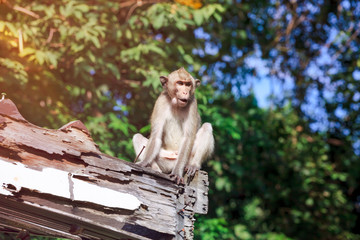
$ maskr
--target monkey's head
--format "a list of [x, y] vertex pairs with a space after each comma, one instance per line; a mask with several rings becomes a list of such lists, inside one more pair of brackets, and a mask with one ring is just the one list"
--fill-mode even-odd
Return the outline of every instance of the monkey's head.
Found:
[[160, 79], [161, 83], [164, 89], [171, 98], [172, 105], [180, 107], [186, 107], [191, 100], [192, 100], [194, 96], [195, 88], [200, 85], [200, 80], [193, 78], [183, 67], [171, 73], [166, 77], [161, 75]]

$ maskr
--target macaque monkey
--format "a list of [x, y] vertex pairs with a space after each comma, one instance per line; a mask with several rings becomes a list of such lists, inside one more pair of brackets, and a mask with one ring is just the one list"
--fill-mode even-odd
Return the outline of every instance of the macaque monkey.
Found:
[[212, 154], [214, 149], [214, 138], [212, 132], [212, 125], [209, 123], [205, 123], [200, 127], [201, 121], [197, 106], [197, 102], [194, 95], [195, 88], [200, 85], [200, 80], [193, 78], [183, 67], [167, 75], [169, 77], [161, 76], [160, 80], [163, 87], [163, 91], [156, 101], [151, 118], [151, 129], [150, 138], [148, 139], [138, 133], [133, 136], [133, 143], [135, 152], [139, 159], [138, 164], [143, 167], [150, 167], [155, 170], [165, 173], [170, 174], [171, 179], [178, 184], [184, 184], [183, 175], [185, 170], [189, 176], [192, 176], [200, 169], [202, 162]]

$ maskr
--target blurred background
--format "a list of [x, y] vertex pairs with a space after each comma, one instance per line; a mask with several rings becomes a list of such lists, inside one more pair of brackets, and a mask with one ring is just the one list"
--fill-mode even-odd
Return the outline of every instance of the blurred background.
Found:
[[[216, 142], [216, 153], [203, 166], [210, 178], [209, 214], [197, 217], [195, 239], [254, 239], [258, 240], [309, 239], [360, 239], [360, 116], [360, 2], [356, 0], [269, 0], [224, 0], [220, 1], [182, 0], [68, 0], [60, 1], [0, 0], [0, 91], [13, 101], [27, 120], [41, 127], [57, 128], [77, 118], [85, 123], [102, 152], [131, 162], [135, 157], [131, 141], [134, 133], [150, 134], [149, 119], [154, 102], [161, 89], [159, 77], [183, 66], [203, 83], [196, 91], [202, 121], [212, 123]], [[1, 234], [0, 239], [12, 239], [7, 234]]]

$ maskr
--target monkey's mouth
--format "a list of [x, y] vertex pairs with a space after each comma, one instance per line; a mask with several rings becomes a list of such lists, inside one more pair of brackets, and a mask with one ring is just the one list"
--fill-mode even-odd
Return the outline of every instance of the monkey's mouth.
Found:
[[184, 104], [187, 104], [188, 100], [189, 99], [179, 99], [180, 102]]

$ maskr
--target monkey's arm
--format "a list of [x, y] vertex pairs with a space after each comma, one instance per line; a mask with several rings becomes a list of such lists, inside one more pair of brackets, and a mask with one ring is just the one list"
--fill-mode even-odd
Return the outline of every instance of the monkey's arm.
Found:
[[159, 105], [161, 105], [161, 98], [159, 98], [156, 102], [154, 108], [151, 120], [151, 132], [149, 140], [145, 148], [145, 150], [144, 157], [142, 161], [138, 163], [140, 166], [145, 167], [150, 166], [153, 161], [155, 160], [159, 153], [161, 149], [162, 143], [162, 136], [166, 120], [167, 119], [164, 119], [160, 113]]
[[187, 165], [191, 155], [191, 153], [195, 139], [197, 127], [199, 122], [199, 120], [197, 116], [197, 106], [195, 102], [192, 106], [190, 114], [193, 117], [188, 117], [183, 126], [184, 131], [184, 135], [181, 141], [176, 165], [175, 166], [170, 175], [173, 180], [177, 182], [177, 184], [182, 183], [184, 183], [183, 178], [184, 169], [186, 165]]
[[204, 123], [197, 133], [196, 136], [193, 149], [191, 154], [191, 158], [185, 169], [187, 173], [189, 176], [193, 176], [196, 172], [196, 171], [200, 170], [201, 165], [205, 160], [211, 156], [214, 150], [214, 139], [212, 125], [209, 123]]
[[183, 176], [184, 170], [185, 167], [190, 157], [192, 147], [194, 140], [192, 136], [187, 134], [183, 137], [179, 151], [179, 153], [176, 164], [170, 175], [170, 176], [174, 182], [175, 181], [178, 185], [180, 183], [184, 184]]

